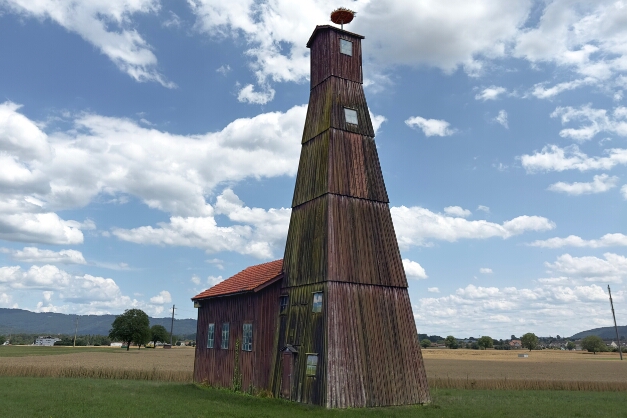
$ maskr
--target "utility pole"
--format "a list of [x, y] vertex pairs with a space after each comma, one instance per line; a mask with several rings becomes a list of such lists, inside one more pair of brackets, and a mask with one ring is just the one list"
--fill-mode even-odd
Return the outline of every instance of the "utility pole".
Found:
[[78, 314], [76, 317], [75, 332], [73, 344], [73, 347], [76, 347], [76, 340], [78, 324]]
[[172, 312], [171, 329], [171, 333], [170, 344], [172, 347], [173, 341], [173, 329], [174, 319], [175, 309], [175, 305], [173, 305]]
[[621, 361], [623, 359], [622, 352], [621, 344], [618, 331], [613, 304], [610, 287], [608, 284], [608, 290], [610, 301], [613, 318], [614, 322], [616, 335], [618, 346]]

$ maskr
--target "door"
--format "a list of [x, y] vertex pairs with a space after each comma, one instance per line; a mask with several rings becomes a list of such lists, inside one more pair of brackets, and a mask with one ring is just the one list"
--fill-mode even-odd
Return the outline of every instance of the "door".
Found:
[[282, 359], [282, 374], [281, 391], [281, 395], [283, 398], [290, 399], [291, 397], [291, 387], [294, 360], [294, 354], [288, 350], [283, 352]]

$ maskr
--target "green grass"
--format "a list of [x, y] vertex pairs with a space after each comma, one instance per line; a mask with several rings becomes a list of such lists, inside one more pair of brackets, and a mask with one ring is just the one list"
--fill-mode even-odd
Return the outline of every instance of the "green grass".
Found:
[[516, 417], [627, 417], [625, 406], [625, 393], [613, 392], [525, 391], [454, 390], [446, 389], [433, 391], [434, 402], [427, 406], [366, 409], [330, 410], [273, 399], [262, 399], [221, 390], [205, 388], [190, 384], [162, 383], [143, 381], [89, 379], [27, 378], [0, 377], [0, 415], [10, 417], [76, 417], [80, 416], [99, 417], [160, 417], [164, 416], [209, 417], [341, 417], [345, 418], [356, 417]]
[[107, 347], [76, 347], [54, 346], [50, 347], [36, 346], [0, 346], [0, 358], [5, 357], [45, 356], [51, 355], [70, 354], [84, 352], [115, 352], [120, 351], [119, 347], [118, 349]]

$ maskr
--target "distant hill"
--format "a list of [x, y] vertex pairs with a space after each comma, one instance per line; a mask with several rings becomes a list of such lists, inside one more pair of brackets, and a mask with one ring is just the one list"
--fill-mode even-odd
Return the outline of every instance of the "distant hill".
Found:
[[[38, 313], [20, 309], [12, 309], [0, 308], [0, 334], [12, 333], [41, 334], [74, 334], [76, 315], [71, 315], [55, 313]], [[78, 335], [84, 335], [89, 334], [108, 335], [112, 323], [117, 315], [78, 315]], [[188, 335], [196, 333], [196, 319], [174, 319], [174, 335]], [[150, 325], [163, 325], [169, 332], [171, 324], [171, 318], [150, 318]]]
[[[612, 325], [612, 327], [607, 327], [597, 328], [585, 331], [580, 332], [569, 338], [575, 340], [579, 339], [584, 338], [590, 335], [595, 335], [600, 337], [606, 340], [616, 340], [616, 334], [615, 329]], [[627, 339], [627, 325], [625, 326], [618, 326], [618, 331], [621, 338]]]

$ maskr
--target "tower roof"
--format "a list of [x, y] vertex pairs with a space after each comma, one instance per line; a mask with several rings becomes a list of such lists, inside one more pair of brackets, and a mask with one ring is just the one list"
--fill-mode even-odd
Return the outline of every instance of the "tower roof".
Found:
[[318, 33], [327, 30], [331, 30], [335, 31], [339, 33], [344, 33], [357, 38], [361, 39], [365, 39], [365, 37], [361, 35], [354, 33], [329, 25], [317, 25], [309, 39], [306, 45], [309, 49]]

